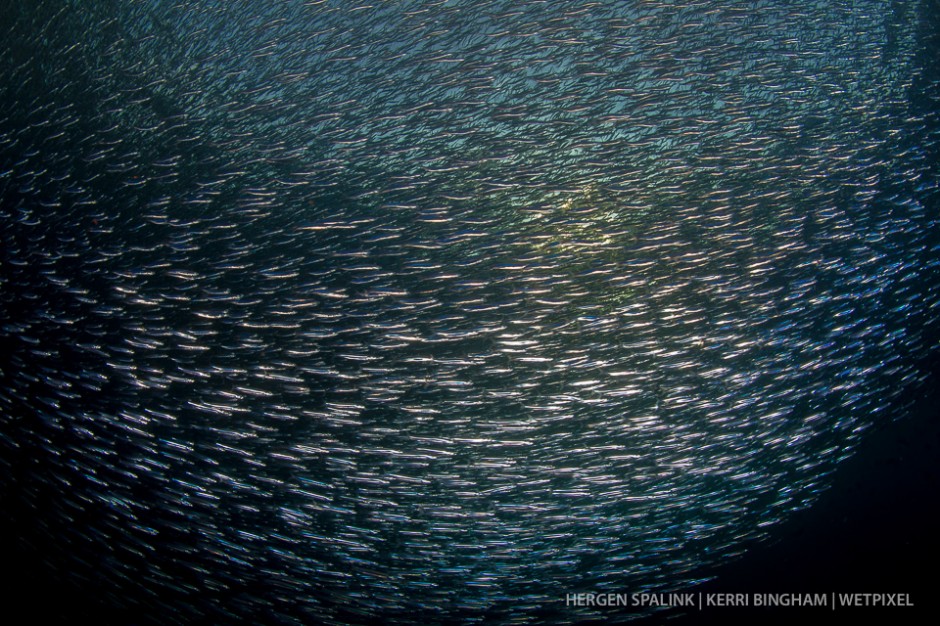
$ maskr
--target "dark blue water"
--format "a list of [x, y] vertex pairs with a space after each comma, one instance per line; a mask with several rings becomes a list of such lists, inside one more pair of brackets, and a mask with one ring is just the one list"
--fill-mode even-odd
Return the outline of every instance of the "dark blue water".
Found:
[[[49, 2], [5, 6], [0, 61], [0, 487], [6, 541], [23, 584], [62, 594], [50, 616], [150, 623], [439, 621], [562, 622], [637, 615], [563, 606], [566, 593], [748, 588], [779, 546], [824, 545], [842, 510], [859, 521], [882, 519], [851, 504], [866, 499], [866, 459], [900, 459], [889, 442], [935, 438], [929, 402], [936, 367], [938, 140], [937, 14], [935, 3], [870, 1], [849, 3], [637, 2], [414, 2], [358, 6], [353, 3]], [[832, 588], [869, 581], [845, 557]], [[763, 584], [793, 586], [786, 573]], [[903, 522], [872, 531], [895, 536]], [[906, 455], [929, 459], [928, 445]], [[891, 520], [923, 515], [917, 506]]]

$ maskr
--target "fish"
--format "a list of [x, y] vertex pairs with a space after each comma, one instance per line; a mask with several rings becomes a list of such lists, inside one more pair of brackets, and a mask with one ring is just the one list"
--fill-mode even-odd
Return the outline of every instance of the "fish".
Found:
[[931, 380], [916, 358], [936, 350], [930, 334], [938, 303], [936, 74], [929, 73], [931, 3], [878, 0], [763, 3], [705, 0], [586, 3], [569, 0], [219, 3], [202, 0], [65, 3], [41, 0], [11, 9], [0, 39], [0, 483], [5, 533], [33, 578], [74, 592], [49, 614], [62, 619], [132, 612], [134, 622], [406, 623], [475, 620], [534, 623], [656, 616], [664, 607], [643, 607], [628, 614], [564, 602], [568, 593], [688, 590], [816, 502], [870, 431], [902, 420], [905, 400]]

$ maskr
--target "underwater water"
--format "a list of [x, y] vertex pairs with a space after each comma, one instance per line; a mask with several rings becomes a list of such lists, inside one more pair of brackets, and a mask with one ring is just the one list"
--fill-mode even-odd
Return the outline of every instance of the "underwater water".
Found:
[[935, 354], [939, 296], [937, 5], [933, 2], [557, 1], [267, 2], [41, 2], [3, 4], [0, 74], [0, 516], [40, 577], [87, 599], [78, 612], [130, 611], [143, 623], [316, 623], [488, 621], [534, 623], [637, 617], [564, 604], [569, 592], [682, 591], [705, 579], [814, 504], [870, 432], [888, 433], [932, 379], [923, 359]]

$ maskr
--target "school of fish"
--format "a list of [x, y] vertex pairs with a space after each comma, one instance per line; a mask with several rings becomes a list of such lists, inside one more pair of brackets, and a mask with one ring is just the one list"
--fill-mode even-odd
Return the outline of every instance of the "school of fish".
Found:
[[571, 623], [612, 613], [563, 605], [566, 593], [681, 590], [766, 536], [792, 512], [810, 506], [867, 431], [898, 419], [928, 375], [917, 363], [937, 345], [928, 331], [940, 304], [938, 240], [938, 75], [928, 43], [937, 18], [926, 1], [552, 0], [270, 1], [39, 1], [9, 4], [0, 23], [0, 490], [4, 519], [45, 559], [49, 577], [97, 594], [93, 607], [138, 610], [141, 623], [411, 623]]

